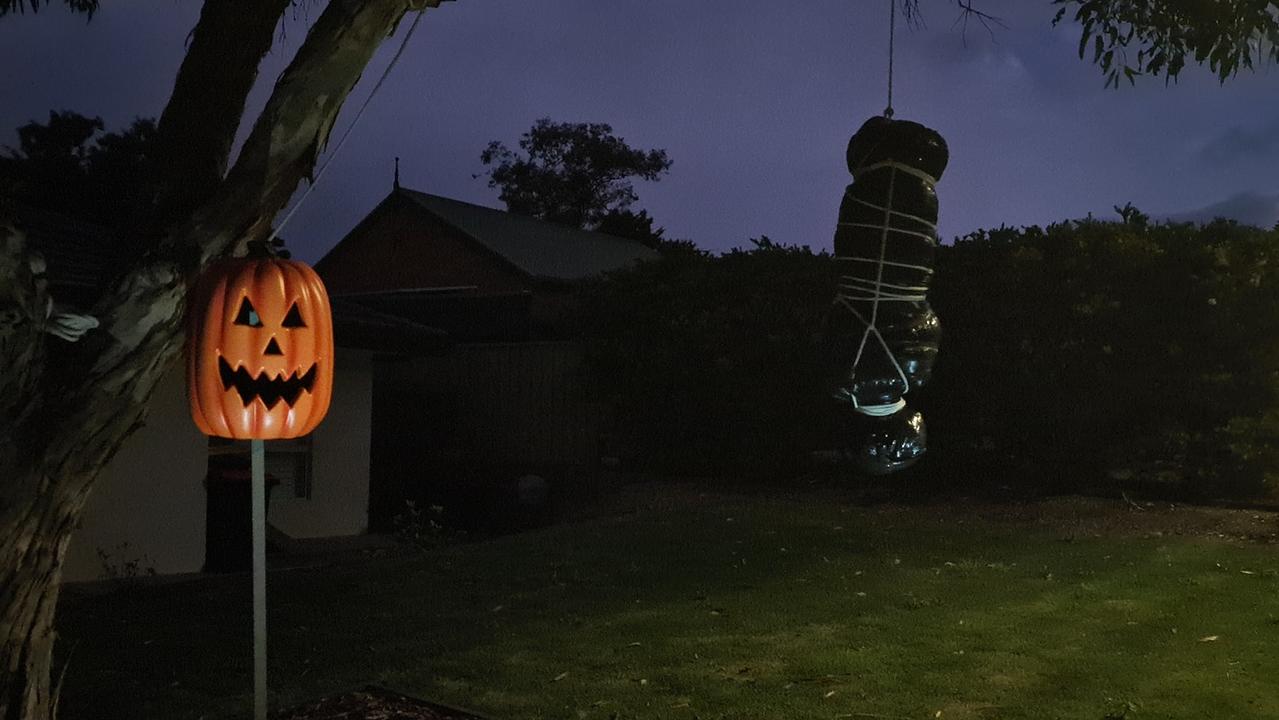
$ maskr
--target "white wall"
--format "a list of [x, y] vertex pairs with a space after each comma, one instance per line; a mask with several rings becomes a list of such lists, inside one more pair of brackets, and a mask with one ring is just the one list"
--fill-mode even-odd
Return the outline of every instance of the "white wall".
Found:
[[160, 574], [200, 571], [204, 561], [206, 497], [203, 482], [206, 471], [207, 441], [191, 420], [186, 400], [183, 369], [178, 362], [157, 386], [144, 426], [133, 434], [101, 474], [88, 499], [79, 529], [72, 535], [63, 575], [65, 581], [93, 580], [103, 576], [103, 567], [96, 550], [108, 552], [114, 565], [137, 559], [140, 573], [151, 567]]
[[312, 465], [312, 490], [310, 498], [298, 498], [288, 483], [277, 486], [271, 493], [268, 520], [278, 529], [295, 538], [356, 535], [366, 532], [368, 521], [369, 474], [372, 389], [372, 364], [370, 352], [338, 348], [335, 360], [336, 374], [330, 408], [325, 418], [313, 434]]
[[[207, 470], [208, 442], [191, 420], [186, 399], [183, 367], [179, 365], [167, 374], [155, 391], [145, 426], [131, 436], [100, 477], [89, 498], [81, 522], [70, 543], [63, 576], [68, 583], [103, 578], [103, 564], [96, 551], [101, 548], [115, 565], [137, 559], [140, 574], [152, 567], [158, 575], [201, 571], [205, 557], [206, 493], [203, 482]], [[273, 526], [296, 538], [356, 535], [367, 530], [372, 386], [372, 361], [368, 352], [338, 349], [333, 397], [325, 419], [313, 434], [311, 498], [298, 498], [287, 482], [273, 489], [268, 517]]]

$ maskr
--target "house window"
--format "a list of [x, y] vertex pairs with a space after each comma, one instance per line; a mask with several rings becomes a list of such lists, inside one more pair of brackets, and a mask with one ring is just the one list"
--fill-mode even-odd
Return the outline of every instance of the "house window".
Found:
[[[291, 488], [290, 495], [295, 498], [310, 499], [312, 492], [312, 437], [308, 435], [300, 438], [285, 440], [273, 440], [265, 445], [265, 470], [268, 476], [278, 482], [280, 488]], [[247, 465], [250, 459], [250, 441], [209, 437], [209, 456], [235, 456], [237, 460], [241, 459]]]

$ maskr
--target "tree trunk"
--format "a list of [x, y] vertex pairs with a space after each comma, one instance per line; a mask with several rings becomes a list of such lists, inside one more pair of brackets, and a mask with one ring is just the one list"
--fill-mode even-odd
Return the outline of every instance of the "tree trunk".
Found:
[[[373, 54], [407, 10], [438, 6], [440, 0], [331, 0], [276, 86], [233, 168], [208, 199], [102, 296], [92, 313], [102, 324], [73, 346], [47, 338], [43, 331], [45, 299], [37, 260], [28, 256], [0, 218], [0, 439], [0, 720], [50, 720], [56, 711], [56, 689], [50, 679], [54, 635], [53, 622], [61, 569], [68, 542], [97, 474], [144, 419], [146, 405], [156, 385], [179, 352], [187, 284], [206, 263], [264, 235], [301, 180], [309, 177], [343, 102]], [[200, 82], [200, 74], [183, 72], [178, 82]], [[227, 42], [237, 42], [233, 33], [218, 33]], [[200, 94], [174, 92], [197, 102]], [[215, 64], [205, 62], [206, 72], [216, 72]]]
[[[61, 492], [52, 492], [48, 478], [28, 477], [28, 484], [44, 490], [28, 508], [17, 529], [19, 547], [5, 549], [17, 551], [16, 565], [5, 573], [5, 584], [0, 591], [0, 635], [5, 641], [0, 651], [0, 708], [5, 720], [50, 720], [56, 713], [56, 688], [51, 685], [51, 663], [55, 636], [53, 622], [60, 586], [61, 565], [84, 497], [83, 493], [70, 497]], [[89, 477], [76, 484], [87, 487]]]
[[208, 199], [225, 174], [232, 145], [262, 57], [270, 50], [275, 30], [291, 0], [206, 0], [169, 100], [158, 122], [156, 155], [161, 196], [156, 199], [155, 216], [145, 219], [151, 227], [162, 228]]
[[[49, 667], [53, 642], [52, 619], [58, 591], [57, 577], [60, 552], [38, 538], [58, 538], [57, 532], [38, 536], [40, 521], [51, 515], [47, 506], [54, 497], [40, 494], [40, 482], [25, 468], [17, 467], [14, 452], [0, 453], [0, 479], [6, 492], [0, 493], [0, 519], [5, 520], [5, 540], [0, 547], [0, 637], [5, 639], [0, 649], [0, 719], [45, 718], [53, 704]], [[37, 278], [42, 266], [26, 252], [24, 237], [13, 227], [0, 224], [0, 294], [4, 305], [0, 327], [0, 435], [8, 444], [31, 411], [33, 391], [37, 383], [44, 354], [42, 335], [46, 296]], [[14, 542], [8, 541], [11, 526]]]
[[[47, 298], [39, 276], [44, 264], [25, 250], [22, 236], [10, 227], [0, 226], [5, 252], [0, 254], [0, 284], [8, 298], [19, 298], [26, 289], [28, 302], [4, 313], [11, 322], [0, 327], [0, 358], [5, 382], [0, 384], [5, 411], [0, 426], [5, 442], [0, 448], [0, 720], [49, 720], [56, 712], [56, 690], [50, 676], [55, 631], [53, 625], [63, 559], [94, 478], [130, 433], [140, 425], [145, 404], [74, 403], [75, 389], [65, 385], [50, 390], [45, 387], [58, 363], [46, 356], [66, 354], [70, 345], [43, 334]], [[165, 369], [147, 362], [150, 348], [141, 346], [133, 354], [134, 382], [148, 393]], [[181, 286], [177, 281], [137, 298], [157, 307], [180, 306]], [[100, 379], [84, 379], [86, 387]]]

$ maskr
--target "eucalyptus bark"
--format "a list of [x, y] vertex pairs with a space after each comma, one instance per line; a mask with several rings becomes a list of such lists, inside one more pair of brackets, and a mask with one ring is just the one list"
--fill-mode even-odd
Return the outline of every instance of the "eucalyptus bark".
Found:
[[147, 219], [152, 227], [162, 227], [206, 201], [223, 178], [248, 95], [256, 79], [261, 58], [270, 50], [280, 20], [292, 0], [205, 0], [172, 92], [157, 126], [156, 157], [159, 189], [154, 216]]
[[[161, 239], [144, 259], [113, 283], [91, 311], [102, 324], [74, 345], [42, 333], [47, 299], [38, 260], [27, 253], [19, 236], [0, 219], [0, 720], [47, 720], [56, 714], [56, 690], [51, 681], [54, 613], [66, 547], [97, 475], [131, 433], [145, 421], [147, 403], [158, 381], [178, 355], [187, 285], [206, 263], [268, 233], [271, 222], [303, 178], [309, 178], [342, 104], [375, 51], [408, 10], [438, 6], [440, 0], [331, 0], [279, 81], [229, 174], [214, 185], [208, 197]], [[218, 67], [216, 44], [184, 60], [173, 102], [200, 104], [202, 95], [186, 91], [225, 72], [243, 73], [245, 68]], [[229, 152], [230, 142], [211, 141], [199, 146], [204, 157], [180, 158], [206, 173], [220, 172], [216, 155]], [[239, 115], [250, 82], [207, 100]], [[260, 31], [267, 14], [243, 13], [248, 31]], [[231, 24], [210, 36], [222, 43], [237, 43]], [[212, 140], [234, 134], [235, 123], [220, 122]], [[200, 117], [189, 108], [171, 108], [166, 117]], [[238, 55], [254, 72], [261, 55]], [[209, 132], [196, 121], [187, 132]], [[216, 7], [226, 11], [234, 5], [218, 0]], [[226, 12], [209, 15], [227, 21]], [[178, 131], [167, 142], [180, 142]]]

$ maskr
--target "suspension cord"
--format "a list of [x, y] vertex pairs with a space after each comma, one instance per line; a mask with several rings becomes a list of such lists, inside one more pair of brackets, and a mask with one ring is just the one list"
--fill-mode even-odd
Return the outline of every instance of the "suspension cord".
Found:
[[894, 114], [893, 105], [893, 80], [894, 58], [895, 28], [896, 6], [898, 0], [889, 0], [890, 8], [889, 44], [888, 65], [888, 82], [887, 87], [888, 93], [888, 99], [887, 106], [884, 112], [884, 116], [891, 119]]
[[[398, 49], [343, 133], [332, 150], [309, 182], [303, 194], [273, 230], [268, 241], [268, 245], [277, 238], [280, 232], [306, 200], [345, 142], [378, 91], [379, 91], [404, 52], [422, 17], [426, 13], [424, 9], [417, 13]], [[397, 159], [397, 181], [398, 179], [398, 157]]]

